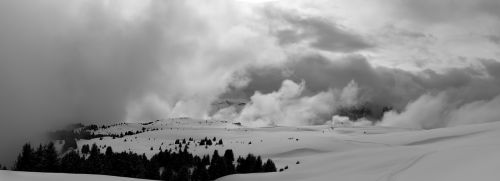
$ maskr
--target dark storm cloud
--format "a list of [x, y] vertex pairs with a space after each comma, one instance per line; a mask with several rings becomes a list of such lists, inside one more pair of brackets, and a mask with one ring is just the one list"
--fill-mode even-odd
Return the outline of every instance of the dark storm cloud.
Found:
[[494, 78], [498, 83], [500, 80], [500, 63], [497, 62], [499, 61], [492, 59], [480, 59], [477, 61], [480, 61], [483, 66], [491, 77]]
[[[260, 91], [264, 93], [268, 93], [279, 89], [279, 85], [283, 80], [288, 79], [298, 82], [304, 80], [308, 91], [313, 94], [333, 88], [343, 88], [352, 80], [356, 81], [361, 89], [361, 94], [365, 97], [367, 102], [380, 106], [387, 105], [395, 106], [397, 108], [403, 108], [410, 101], [416, 99], [423, 94], [430, 92], [448, 91], [450, 95], [463, 103], [477, 100], [490, 99], [500, 93], [500, 87], [497, 83], [500, 79], [497, 72], [496, 67], [500, 66], [499, 62], [492, 60], [486, 60], [480, 61], [481, 66], [486, 68], [486, 72], [481, 68], [450, 68], [442, 72], [438, 72], [428, 69], [416, 72], [411, 72], [396, 68], [376, 67], [372, 66], [363, 56], [352, 56], [337, 60], [330, 60], [322, 56], [316, 55], [303, 56], [297, 61], [288, 63], [282, 67], [258, 69], [249, 69], [249, 74], [251, 78], [247, 88], [244, 89], [247, 95], [253, 95], [253, 92]], [[283, 72], [289, 72], [285, 75]]]
[[395, 25], [391, 24], [392, 25], [388, 25], [383, 28], [385, 36], [392, 36], [397, 35], [395, 36], [400, 36], [412, 39], [428, 39], [435, 38], [433, 35], [420, 32], [413, 30], [404, 29], [396, 27]]
[[493, 43], [498, 44], [496, 45], [500, 45], [500, 36], [493, 35], [489, 35], [484, 37], [488, 38], [487, 39]]
[[275, 33], [279, 43], [284, 45], [303, 42], [307, 42], [311, 47], [327, 51], [336, 52], [352, 52], [369, 48], [371, 48], [373, 45], [369, 43], [361, 36], [351, 32], [330, 20], [320, 17], [303, 17], [295, 16], [286, 12], [273, 10], [272, 12], [268, 9], [266, 13], [271, 19], [277, 19], [286, 23], [289, 27], [285, 26], [284, 28], [278, 28]]
[[475, 17], [485, 15], [500, 18], [500, 13], [498, 10], [500, 7], [500, 1], [494, 0], [480, 0], [476, 1], [460, 0], [442, 1], [428, 0], [414, 1], [410, 0], [406, 0], [395, 3], [401, 6], [397, 6], [397, 10], [403, 15], [407, 15], [411, 17], [421, 21], [426, 22], [436, 23], [441, 22], [445, 23], [451, 21], [469, 19], [472, 17]]

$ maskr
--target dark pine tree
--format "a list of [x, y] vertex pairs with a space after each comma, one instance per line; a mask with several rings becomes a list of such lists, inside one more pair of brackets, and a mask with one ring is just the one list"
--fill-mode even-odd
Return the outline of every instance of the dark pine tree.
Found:
[[255, 166], [252, 172], [257, 172], [255, 173], [259, 172], [263, 172], [263, 169], [262, 160], [260, 156], [259, 155], [256, 159]]
[[96, 144], [94, 143], [92, 146], [91, 150], [90, 151], [90, 156], [92, 156], [96, 157], [100, 154], [100, 150]]
[[268, 159], [264, 165], [263, 166], [263, 171], [266, 172], [276, 172], [277, 170], [275, 165], [273, 161], [269, 159]]
[[46, 163], [42, 161], [44, 149], [44, 147], [40, 144], [35, 152], [35, 164], [33, 169], [37, 171], [41, 171], [43, 172], [45, 168], [44, 167], [46, 166], [42, 164]]
[[72, 151], [72, 152], [67, 153], [61, 160], [60, 171], [66, 173], [80, 173], [81, 171], [81, 165], [83, 161], [83, 160], [79, 155], [77, 152]]
[[190, 180], [190, 176], [189, 169], [186, 167], [182, 167], [179, 172], [177, 176], [174, 180], [177, 181], [188, 181]]
[[237, 169], [236, 167], [238, 173], [245, 173], [260, 172], [262, 169], [262, 162], [260, 159], [260, 165], [259, 162], [260, 157], [258, 158], [256, 157], [252, 154], [248, 154], [246, 158], [241, 158], [241, 157], [237, 159], [238, 164]]
[[88, 154], [90, 152], [90, 148], [88, 144], [86, 144], [82, 146], [81, 151], [83, 154]]
[[14, 170], [23, 171], [34, 171], [32, 167], [36, 164], [36, 160], [35, 156], [34, 151], [29, 143], [27, 143], [23, 146], [21, 154], [19, 155], [15, 164]]
[[[85, 166], [85, 170], [89, 172], [88, 173], [92, 174], [96, 174], [101, 173], [102, 170], [103, 172], [102, 166], [105, 165], [101, 163], [102, 161], [100, 157], [101, 157], [100, 150], [96, 144], [94, 143], [91, 148], [89, 157], [88, 158], [86, 161]], [[121, 174], [120, 176], [122, 176]]]
[[234, 163], [234, 154], [232, 150], [230, 149], [229, 149], [225, 151], [224, 156], [224, 160], [226, 164], [226, 170], [227, 174], [231, 174], [235, 173], [235, 167], [233, 163]]
[[161, 175], [161, 180], [171, 181], [175, 179], [174, 176], [172, 169], [170, 167], [166, 167], [163, 171]]
[[224, 159], [220, 157], [217, 150], [214, 150], [214, 151], [211, 162], [210, 163], [209, 171], [211, 179], [214, 180], [220, 177], [225, 175], [226, 169], [225, 171], [225, 166]]
[[201, 165], [195, 168], [192, 175], [192, 180], [195, 181], [206, 181], [210, 180], [210, 177], [208, 171], [205, 166], [201, 166]]
[[107, 157], [111, 157], [113, 155], [113, 151], [111, 147], [109, 145], [106, 149], [105, 154]]
[[247, 170], [245, 161], [246, 161], [243, 157], [239, 156], [237, 160], [236, 172], [239, 173], [246, 173], [245, 171]]
[[59, 161], [57, 152], [53, 143], [51, 142], [47, 145], [46, 145], [43, 151], [42, 155], [43, 155], [41, 160], [42, 164], [45, 168], [44, 171], [47, 172], [57, 172], [59, 169]]
[[208, 155], [204, 155], [201, 161], [201, 163], [204, 167], [205, 166], [210, 164], [210, 157]]

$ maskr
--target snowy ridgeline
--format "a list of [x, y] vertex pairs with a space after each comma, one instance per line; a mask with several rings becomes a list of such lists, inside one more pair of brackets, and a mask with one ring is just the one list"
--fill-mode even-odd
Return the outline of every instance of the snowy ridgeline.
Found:
[[[121, 137], [106, 137], [87, 140], [79, 140], [77, 143], [79, 151], [85, 145], [95, 144], [99, 147], [111, 146], [115, 152], [128, 151], [144, 155], [149, 158], [161, 151], [170, 150], [177, 152], [185, 148], [189, 139], [193, 139], [186, 150], [195, 155], [211, 154], [216, 150], [222, 154], [227, 149], [232, 149], [236, 158], [250, 153], [261, 155], [263, 160], [270, 158], [275, 162], [278, 172], [266, 173], [234, 174], [220, 178], [220, 180], [376, 180], [451, 180], [455, 181], [468, 180], [498, 180], [500, 173], [496, 170], [500, 159], [500, 140], [494, 138], [500, 137], [500, 123], [489, 123], [429, 130], [409, 130], [394, 128], [363, 126], [349, 126], [334, 128], [327, 126], [276, 127], [268, 128], [248, 128], [222, 121], [183, 119], [170, 119], [147, 124], [123, 124], [95, 130], [95, 134], [118, 134], [129, 131], [149, 130], [140, 133]], [[0, 180], [42, 180], [46, 178], [52, 180], [67, 180], [68, 175], [60, 174], [14, 172], [2, 171], [0, 175]], [[125, 180], [129, 178], [88, 175], [76, 175], [74, 179]], [[205, 138], [223, 140], [223, 144], [200, 144]]]

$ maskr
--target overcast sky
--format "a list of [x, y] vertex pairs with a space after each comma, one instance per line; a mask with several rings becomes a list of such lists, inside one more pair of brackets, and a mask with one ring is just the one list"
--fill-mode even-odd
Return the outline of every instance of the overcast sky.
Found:
[[[251, 102], [242, 115], [234, 115], [234, 110], [226, 110], [235, 119], [249, 119], [253, 121], [268, 121], [260, 118], [268, 116], [289, 124], [321, 124], [329, 120], [338, 105], [360, 102], [394, 106], [400, 110], [423, 107], [426, 100], [441, 100], [440, 104], [431, 104], [446, 110], [480, 109], [482, 105], [498, 106], [495, 101], [500, 92], [500, 0], [348, 0], [232, 0], [99, 0], [2, 0], [0, 5], [0, 142], [10, 148], [33, 137], [31, 133], [74, 122], [103, 123], [122, 121], [132, 122], [182, 116], [211, 118], [211, 103], [222, 98], [240, 98]], [[420, 129], [448, 124], [450, 118], [457, 115], [438, 115], [444, 122], [421, 125]], [[387, 115], [389, 125], [412, 116], [395, 114]], [[295, 120], [297, 110], [308, 114]], [[293, 117], [294, 122], [285, 122]]]

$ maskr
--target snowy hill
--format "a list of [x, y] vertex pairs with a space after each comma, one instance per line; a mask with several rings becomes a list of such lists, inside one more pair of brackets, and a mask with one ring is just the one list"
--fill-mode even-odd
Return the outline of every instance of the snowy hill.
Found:
[[[250, 153], [261, 155], [264, 159], [271, 158], [283, 172], [231, 175], [218, 179], [223, 181], [236, 180], [336, 180], [344, 181], [376, 180], [451, 180], [455, 181], [466, 180], [498, 180], [500, 174], [497, 170], [500, 162], [500, 140], [494, 138], [500, 138], [500, 122], [427, 130], [412, 130], [383, 127], [360, 127], [336, 128], [332, 130], [330, 126], [313, 126], [250, 128], [220, 120], [207, 120], [184, 118], [177, 118], [144, 123], [134, 123], [120, 124], [96, 130], [95, 134], [118, 134], [129, 131], [133, 132], [146, 130], [143, 132], [118, 138], [107, 137], [78, 141], [78, 146], [95, 143], [101, 147], [111, 146], [115, 152], [128, 151], [144, 154], [149, 157], [160, 150], [179, 149], [174, 140], [194, 138], [189, 147], [189, 151], [197, 155], [210, 154], [215, 150], [233, 149], [236, 157]], [[0, 180], [59, 180], [64, 180], [69, 174], [21, 173], [2, 171], [0, 175]], [[134, 180], [126, 178], [84, 175], [79, 175], [75, 178], [86, 180]], [[222, 145], [199, 145], [198, 141], [206, 137], [224, 141]]]
[[66, 181], [70, 180], [73, 181], [88, 181], [92, 180], [97, 181], [144, 181], [146, 180], [140, 179], [129, 178], [123, 177], [108, 176], [100, 175], [78, 174], [49, 173], [29, 172], [5, 171], [0, 171], [0, 180], [5, 181]]
[[500, 138], [500, 123], [482, 124], [422, 131], [416, 131], [371, 135], [347, 136], [340, 136], [341, 139], [352, 144], [367, 146], [362, 149], [349, 148], [332, 142], [332, 149], [324, 153], [305, 154], [295, 157], [298, 160], [302, 160], [300, 165], [296, 165], [289, 170], [281, 173], [234, 175], [224, 177], [218, 180], [343, 180], [374, 180], [399, 180], [403, 181], [422, 180], [463, 181], [478, 180], [499, 180], [500, 174], [497, 169], [500, 162], [500, 140], [492, 138]]

